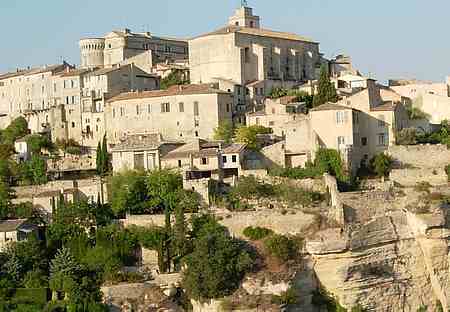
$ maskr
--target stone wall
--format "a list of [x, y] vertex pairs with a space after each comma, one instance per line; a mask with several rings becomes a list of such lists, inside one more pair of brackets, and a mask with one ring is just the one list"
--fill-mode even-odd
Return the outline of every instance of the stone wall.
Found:
[[450, 162], [450, 150], [444, 145], [430, 145], [405, 146], [390, 146], [387, 153], [393, 157], [395, 164], [390, 176], [391, 180], [405, 186], [414, 186], [417, 182], [426, 181], [433, 185], [442, 185], [447, 183], [448, 179], [444, 169]]
[[[300, 233], [314, 222], [315, 222], [315, 216], [298, 211], [289, 213], [280, 212], [273, 210], [262, 210], [260, 211], [242, 212], [216, 213], [215, 215], [221, 224], [227, 227], [232, 235], [239, 237], [243, 237], [243, 230], [249, 226], [258, 226], [268, 228], [279, 234], [296, 234]], [[133, 225], [142, 226], [164, 226], [165, 220], [164, 215], [128, 215], [126, 219], [121, 220], [125, 227]], [[190, 215], [186, 215], [186, 219], [190, 219]]]
[[345, 222], [344, 217], [344, 206], [342, 201], [340, 192], [339, 192], [336, 178], [328, 174], [324, 174], [324, 182], [327, 190], [330, 196], [331, 202], [331, 207], [329, 215], [329, 219], [330, 218], [335, 221], [340, 225], [344, 225]]

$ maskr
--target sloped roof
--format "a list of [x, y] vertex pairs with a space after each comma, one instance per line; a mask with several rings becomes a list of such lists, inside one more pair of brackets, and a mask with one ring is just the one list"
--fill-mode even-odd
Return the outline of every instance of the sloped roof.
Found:
[[137, 151], [142, 150], [156, 149], [160, 147], [163, 143], [161, 137], [159, 133], [154, 133], [150, 134], [139, 134], [129, 135], [122, 139], [120, 143], [115, 146], [112, 150], [112, 152], [129, 151]]
[[17, 230], [20, 226], [24, 225], [27, 221], [26, 219], [17, 219], [15, 220], [0, 220], [0, 232], [12, 232]]
[[0, 80], [16, 77], [21, 76], [25, 76], [43, 73], [48, 72], [60, 72], [64, 70], [66, 67], [74, 68], [71, 65], [64, 62], [64, 63], [60, 64], [48, 65], [49, 66], [38, 67], [20, 70], [18, 70], [14, 72], [10, 72], [2, 74], [0, 74]]
[[251, 35], [265, 37], [269, 37], [279, 39], [308, 42], [311, 43], [318, 43], [311, 39], [292, 33], [286, 32], [282, 32], [259, 28], [254, 28], [239, 26], [227, 26], [222, 28], [221, 28], [212, 32], [201, 35], [193, 38], [194, 39], [210, 36], [217, 35], [226, 35], [232, 33], [238, 33]]
[[113, 102], [134, 99], [138, 99], [159, 97], [179, 95], [209, 94], [229, 94], [227, 92], [217, 89], [213, 86], [209, 84], [192, 84], [190, 85], [181, 85], [173, 86], [166, 90], [160, 90], [137, 92], [128, 92], [122, 93], [108, 100], [108, 102]]
[[233, 143], [227, 145], [222, 148], [222, 153], [226, 154], [230, 154], [239, 153], [245, 149], [246, 148], [246, 144]]
[[324, 104], [323, 104], [310, 110], [311, 111], [321, 111], [338, 110], [352, 110], [352, 108], [350, 107], [345, 106], [332, 103], [326, 103]]
[[399, 103], [395, 103], [391, 101], [388, 101], [383, 104], [375, 107], [373, 107], [372, 106], [371, 111], [395, 111], [398, 105], [400, 105]]

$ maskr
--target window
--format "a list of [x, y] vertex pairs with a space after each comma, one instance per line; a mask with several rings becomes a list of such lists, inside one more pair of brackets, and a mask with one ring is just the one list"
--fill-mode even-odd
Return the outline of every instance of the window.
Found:
[[272, 108], [271, 112], [272, 110], [272, 114], [276, 114], [276, 109], [274, 108]]
[[222, 156], [222, 161], [223, 163], [227, 163], [227, 156]]
[[195, 119], [194, 124], [195, 127], [199, 127], [199, 122], [200, 121], [196, 120]]
[[161, 113], [166, 113], [170, 112], [170, 103], [162, 103], [161, 106]]
[[338, 147], [342, 146], [340, 145], [345, 145], [345, 137], [341, 136], [338, 136]]
[[254, 26], [254, 22], [252, 21], [250, 21], [250, 28], [253, 28]]
[[197, 131], [195, 131], [195, 137], [199, 137], [199, 132]]
[[204, 157], [201, 159], [201, 164], [203, 165], [207, 165], [208, 163], [208, 158]]
[[[270, 121], [269, 124], [269, 126], [274, 126], [275, 124], [275, 122], [274, 121]], [[294, 130], [295, 130], [295, 129], [294, 128]]]
[[256, 125], [260, 125], [260, 119], [258, 118], [257, 117], [255, 121]]
[[381, 146], [385, 146], [386, 144], [386, 134], [382, 133], [378, 134], [378, 145]]
[[75, 96], [72, 96], [71, 99], [71, 104], [75, 104]]
[[230, 112], [230, 107], [232, 106], [228, 103], [227, 105], [226, 103], [226, 112]]
[[68, 106], [69, 102], [69, 98], [70, 97], [66, 96], [66, 103]]
[[140, 113], [139, 105], [136, 105], [136, 115], [139, 115]]
[[72, 128], [75, 128], [75, 122], [72, 122], [71, 126], [72, 124]]
[[179, 104], [179, 111], [180, 113], [184, 112], [184, 104], [185, 103], [181, 102]]
[[237, 162], [237, 156], [236, 155], [232, 155], [232, 162], [235, 163]]
[[178, 167], [181, 168], [182, 166], [182, 161], [180, 160], [178, 160]]
[[113, 118], [115, 118], [115, 108], [114, 110], [113, 108], [112, 113]]
[[124, 116], [124, 108], [122, 107], [120, 107], [120, 115], [123, 116]]
[[198, 102], [194, 102], [194, 115], [197, 116], [199, 115], [199, 104]]
[[339, 124], [344, 124], [346, 121], [346, 112], [342, 111], [337, 111], [336, 114], [336, 123]]
[[74, 88], [75, 86], [75, 84], [73, 80], [71, 80], [71, 88]]
[[367, 146], [367, 137], [362, 137], [361, 140], [361, 145], [363, 146]]

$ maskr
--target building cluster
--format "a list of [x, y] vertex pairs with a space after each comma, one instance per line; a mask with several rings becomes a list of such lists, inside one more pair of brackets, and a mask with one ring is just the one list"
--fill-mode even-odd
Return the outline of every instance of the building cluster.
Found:
[[[322, 147], [339, 150], [350, 171], [354, 172], [375, 155], [395, 144], [395, 133], [414, 124], [407, 115], [407, 107], [413, 105], [431, 116], [426, 127], [431, 127], [450, 117], [450, 80], [441, 84], [413, 81], [396, 80], [385, 86], [362, 74], [352, 66], [351, 57], [340, 55], [328, 61], [320, 52], [318, 42], [296, 34], [265, 29], [261, 27], [260, 17], [254, 14], [252, 8], [242, 6], [230, 17], [227, 25], [216, 30], [185, 40], [155, 36], [150, 33], [135, 33], [128, 30], [114, 31], [101, 38], [84, 38], [79, 41], [81, 64], [78, 68], [67, 63], [37, 68], [30, 68], [0, 75], [0, 124], [5, 125], [17, 116], [25, 116], [32, 133], [48, 134], [52, 140], [74, 140], [92, 151], [106, 134], [112, 156], [114, 172], [128, 169], [182, 168], [186, 173], [186, 181], [202, 180], [216, 176], [223, 179], [239, 175], [241, 170], [253, 170], [272, 166], [291, 167], [303, 166], [314, 159], [316, 151]], [[214, 129], [223, 123], [265, 126], [273, 130], [272, 136], [265, 138], [259, 157], [242, 144], [230, 144], [214, 141]], [[317, 92], [320, 68], [325, 64], [340, 99], [337, 103], [327, 103], [310, 110], [294, 96], [289, 95], [275, 99], [269, 97], [273, 88], [293, 89], [313, 95]], [[189, 84], [171, 86], [161, 91], [161, 80], [176, 72], [181, 72], [191, 80]]]

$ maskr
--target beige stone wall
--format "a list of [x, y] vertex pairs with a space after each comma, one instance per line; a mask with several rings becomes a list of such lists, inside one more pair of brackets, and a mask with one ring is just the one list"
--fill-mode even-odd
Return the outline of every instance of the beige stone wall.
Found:
[[390, 88], [402, 96], [414, 99], [418, 97], [422, 96], [426, 94], [433, 94], [441, 96], [448, 97], [449, 95], [449, 85], [446, 83], [420, 83], [416, 84], [412, 84], [401, 86], [391, 86]]
[[429, 121], [432, 124], [439, 124], [445, 120], [450, 120], [450, 97], [434, 94], [426, 93], [416, 98], [414, 102], [414, 106], [420, 109], [424, 112], [430, 116]]
[[444, 185], [448, 183], [448, 178], [444, 168], [450, 163], [450, 152], [445, 145], [419, 145], [415, 146], [391, 146], [386, 152], [393, 157], [396, 163], [396, 167], [401, 167], [401, 169], [394, 169], [390, 174], [391, 179], [405, 186], [414, 186], [416, 183], [424, 181], [428, 182], [433, 185]]
[[15, 231], [11, 232], [0, 232], [0, 251], [4, 250], [11, 242], [17, 242], [17, 232]]
[[[227, 111], [227, 107], [230, 108], [232, 101], [230, 94], [198, 94], [196, 95], [190, 95], [158, 97], [127, 100], [108, 103], [106, 110], [107, 132], [110, 143], [118, 142], [119, 138], [125, 134], [148, 133], [160, 132], [165, 140], [182, 140], [186, 138], [195, 138], [198, 134], [198, 138], [213, 139], [213, 129], [217, 127], [220, 121], [231, 120], [232, 116], [232, 110]], [[161, 112], [161, 103], [170, 103], [170, 112]], [[199, 113], [198, 117], [194, 115], [194, 103], [198, 101]], [[180, 102], [184, 103], [184, 112], [180, 112]], [[197, 120], [198, 126], [195, 125]]]

